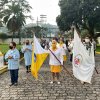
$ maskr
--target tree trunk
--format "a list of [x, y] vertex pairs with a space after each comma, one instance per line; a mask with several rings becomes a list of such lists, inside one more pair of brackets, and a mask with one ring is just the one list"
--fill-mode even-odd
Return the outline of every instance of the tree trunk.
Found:
[[88, 30], [91, 37], [91, 38], [95, 38], [94, 35], [94, 28], [89, 28], [89, 30]]
[[18, 34], [19, 32], [19, 45], [21, 45], [21, 35], [20, 28]]
[[91, 20], [89, 20], [88, 23], [89, 29], [89, 33], [92, 39], [93, 37], [94, 39], [94, 22]]
[[14, 33], [13, 31], [12, 38], [12, 43], [13, 41]]

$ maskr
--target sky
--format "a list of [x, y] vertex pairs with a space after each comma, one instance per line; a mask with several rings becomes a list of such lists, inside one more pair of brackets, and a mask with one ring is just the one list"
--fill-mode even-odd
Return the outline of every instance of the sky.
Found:
[[49, 24], [57, 25], [56, 22], [56, 18], [60, 13], [60, 9], [58, 5], [59, 1], [60, 0], [27, 0], [30, 4], [32, 8], [31, 13], [32, 16], [34, 20], [32, 21], [31, 22], [28, 18], [27, 23], [35, 23], [37, 19], [37, 16], [39, 21], [40, 19], [40, 15], [42, 15], [42, 14], [47, 16], [46, 20], [47, 18], [47, 22], [45, 23], [51, 23]]

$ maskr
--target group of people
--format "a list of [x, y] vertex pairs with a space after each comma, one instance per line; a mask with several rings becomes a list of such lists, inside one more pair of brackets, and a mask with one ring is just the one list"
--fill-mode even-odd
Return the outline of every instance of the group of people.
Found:
[[[45, 50], [49, 48], [48, 52], [49, 51], [50, 58], [49, 62], [50, 68], [52, 75], [52, 81], [49, 83], [54, 84], [52, 83], [57, 82], [57, 84], [60, 84], [59, 73], [60, 73], [62, 69], [62, 64], [63, 66], [65, 61], [66, 63], [67, 59], [69, 53], [70, 57], [70, 61], [72, 61], [73, 49], [73, 39], [69, 39], [69, 40], [68, 42], [67, 40], [65, 44], [63, 38], [61, 38], [58, 40], [55, 38], [53, 38], [51, 42], [48, 43], [48, 47], [46, 48], [45, 47], [45, 43], [41, 45]], [[20, 54], [18, 50], [16, 48], [16, 44], [15, 42], [11, 42], [9, 45], [9, 49], [5, 56], [5, 59], [8, 59], [8, 68], [10, 72], [11, 79], [11, 83], [10, 86], [15, 85], [15, 86], [18, 85], [18, 74], [19, 66], [20, 66], [19, 64]], [[29, 40], [26, 40], [22, 46], [21, 50], [24, 55], [26, 70], [27, 74], [28, 73], [30, 72], [30, 68], [32, 59], [32, 55], [33, 47], [31, 47], [35, 44], [34, 43], [30, 43]], [[92, 43], [89, 38], [90, 37], [86, 37], [83, 42], [84, 45], [86, 45], [86, 49], [89, 49], [91, 47], [91, 43]], [[95, 47], [95, 42], [94, 44], [94, 49]]]

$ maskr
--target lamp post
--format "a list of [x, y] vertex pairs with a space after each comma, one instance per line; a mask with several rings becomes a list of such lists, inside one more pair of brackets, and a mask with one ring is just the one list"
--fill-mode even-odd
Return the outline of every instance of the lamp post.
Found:
[[[42, 27], [42, 24], [46, 24], [47, 19], [46, 21], [47, 15], [40, 14], [42, 15], [40, 15], [40, 21], [37, 16], [37, 18], [36, 25], [38, 29], [39, 23]], [[41, 28], [42, 34], [42, 39], [43, 37], [43, 28]], [[38, 30], [36, 30], [36, 31], [38, 35]]]
[[40, 15], [41, 21], [41, 22], [46, 24], [46, 21], [47, 15], [40, 14], [42, 15]]
[[[41, 24], [46, 24], [47, 19], [47, 15], [41, 14], [40, 16], [41, 20]], [[42, 38], [43, 36], [43, 28], [42, 30]]]

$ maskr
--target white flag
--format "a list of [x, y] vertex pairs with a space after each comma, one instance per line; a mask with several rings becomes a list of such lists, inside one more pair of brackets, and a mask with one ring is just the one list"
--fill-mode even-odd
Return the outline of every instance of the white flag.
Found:
[[86, 50], [86, 48], [81, 41], [81, 39], [80, 39], [78, 34], [77, 33], [75, 29], [74, 31], [74, 39], [73, 54], [73, 75], [78, 79], [85, 82], [91, 83], [91, 80], [93, 73], [95, 65], [94, 56], [94, 52], [93, 45], [91, 45], [91, 50], [90, 51]]

